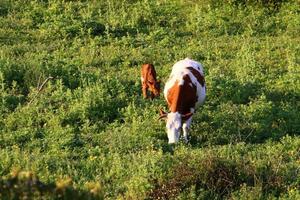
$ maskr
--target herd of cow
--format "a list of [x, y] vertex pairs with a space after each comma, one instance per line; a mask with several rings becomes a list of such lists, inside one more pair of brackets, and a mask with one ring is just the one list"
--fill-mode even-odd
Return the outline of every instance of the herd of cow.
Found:
[[[169, 143], [176, 143], [179, 141], [181, 129], [183, 130], [183, 137], [186, 143], [188, 141], [188, 131], [190, 127], [192, 119], [192, 116], [198, 106], [204, 103], [206, 92], [206, 88], [203, 69], [201, 64], [193, 60], [187, 58], [174, 63], [170, 76], [165, 85], [164, 91], [163, 91], [166, 102], [167, 101], [170, 112], [167, 113], [160, 109], [160, 119], [165, 119]], [[141, 72], [142, 90], [144, 98], [148, 98], [147, 91], [148, 89], [150, 93], [151, 99], [160, 95], [160, 81], [157, 81], [155, 67], [151, 64], [143, 64], [142, 67]]]

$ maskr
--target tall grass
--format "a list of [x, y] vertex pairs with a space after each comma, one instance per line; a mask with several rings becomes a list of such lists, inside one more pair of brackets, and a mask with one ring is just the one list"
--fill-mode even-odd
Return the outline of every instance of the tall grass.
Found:
[[[21, 198], [46, 199], [208, 199], [299, 199], [299, 137], [300, 123], [299, 18], [299, 7], [297, 1], [234, 0], [176, 1], [149, 0], [139, 1], [130, 0], [116, 1], [4, 1], [0, 3], [0, 198], [7, 199]], [[204, 65], [207, 87], [207, 100], [194, 116], [191, 131], [191, 142], [187, 145], [180, 143], [173, 148], [168, 145], [163, 121], [158, 121], [158, 109], [167, 105], [162, 96], [152, 101], [146, 101], [141, 98], [140, 65], [145, 62], [154, 63], [160, 80], [166, 82], [174, 62], [187, 57], [193, 58]], [[53, 77], [41, 88], [42, 83], [49, 77]]]

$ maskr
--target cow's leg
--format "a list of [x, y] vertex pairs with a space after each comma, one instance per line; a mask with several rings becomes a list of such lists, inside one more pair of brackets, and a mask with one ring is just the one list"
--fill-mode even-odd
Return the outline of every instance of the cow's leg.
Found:
[[183, 129], [183, 136], [186, 143], [188, 142], [188, 131], [189, 131], [192, 119], [192, 117], [189, 118], [189, 119], [184, 122], [182, 127]]
[[142, 83], [142, 87], [143, 97], [146, 98], [147, 98], [147, 90], [148, 88], [146, 84], [144, 83]]
[[151, 100], [153, 100], [155, 96], [153, 92], [151, 90], [150, 94], [151, 92]]

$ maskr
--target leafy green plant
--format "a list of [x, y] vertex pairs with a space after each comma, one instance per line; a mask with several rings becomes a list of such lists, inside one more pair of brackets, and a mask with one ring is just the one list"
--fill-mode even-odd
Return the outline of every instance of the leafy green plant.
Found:
[[[273, 199], [299, 199], [299, 138], [300, 110], [299, 97], [300, 93], [299, 60], [299, 8], [297, 1], [247, 0], [163, 1], [159, 0], [63, 1], [4, 1], [0, 3], [0, 198], [7, 199], [103, 199]], [[167, 108], [163, 95], [151, 101], [143, 100], [141, 94], [140, 68], [143, 63], [153, 63], [163, 86], [167, 80], [173, 64], [186, 56], [203, 63], [207, 89], [206, 103], [195, 111], [191, 129], [191, 141], [187, 144], [168, 145], [164, 122], [158, 120], [160, 108]]]

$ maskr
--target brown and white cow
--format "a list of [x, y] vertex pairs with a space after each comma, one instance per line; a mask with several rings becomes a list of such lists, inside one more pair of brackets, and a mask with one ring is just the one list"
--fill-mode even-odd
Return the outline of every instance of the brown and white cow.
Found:
[[152, 100], [155, 96], [159, 96], [160, 94], [160, 81], [157, 80], [156, 76], [156, 72], [154, 66], [151, 64], [143, 64], [141, 70], [141, 74], [142, 90], [144, 98], [148, 98], [147, 91], [148, 89], [150, 92], [151, 98]]
[[188, 142], [188, 131], [190, 127], [193, 113], [195, 112], [196, 107], [204, 103], [205, 98], [206, 94], [206, 88], [204, 76], [203, 68], [201, 64], [193, 60], [187, 58], [178, 62], [173, 65], [171, 74], [165, 86], [164, 91], [164, 96], [168, 104], [170, 112], [168, 114], [160, 109], [160, 118], [166, 118], [166, 125], [169, 143], [174, 143], [178, 142], [180, 135], [181, 127], [183, 130], [184, 141]]

